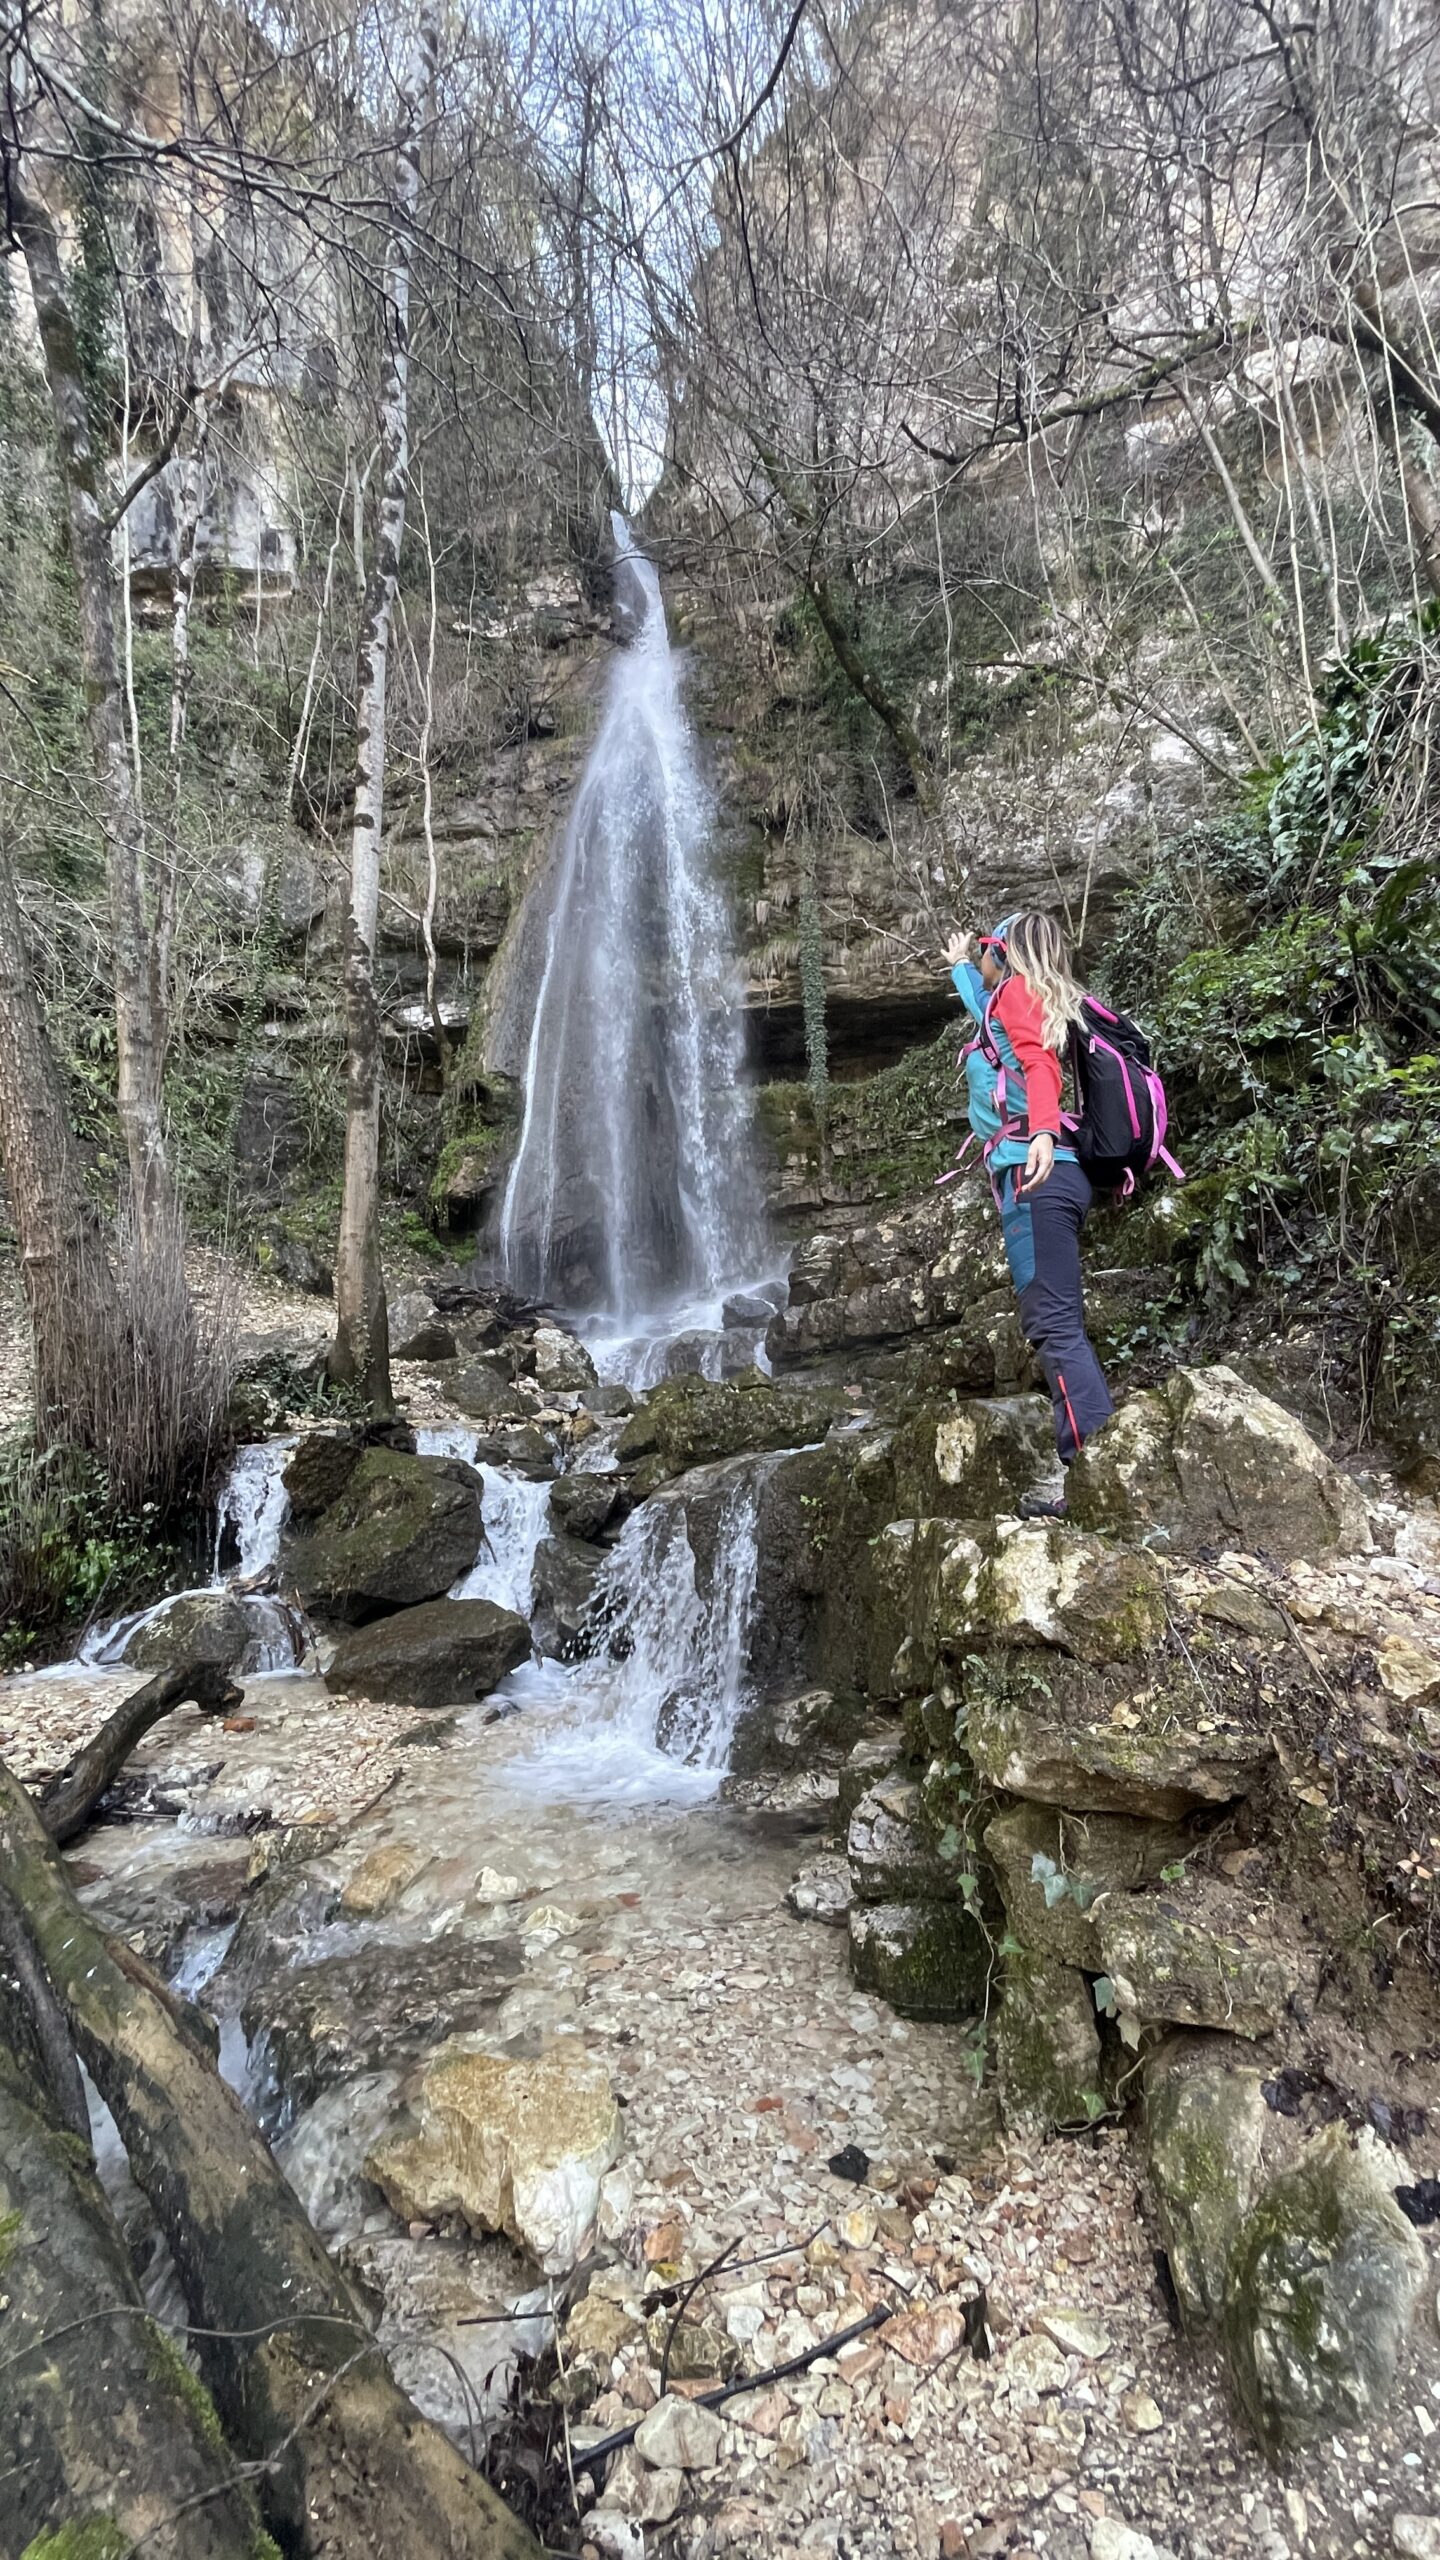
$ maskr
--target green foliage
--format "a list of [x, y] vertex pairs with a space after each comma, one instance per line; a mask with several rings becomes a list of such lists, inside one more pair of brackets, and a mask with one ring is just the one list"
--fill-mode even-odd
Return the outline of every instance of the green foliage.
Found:
[[163, 1588], [175, 1555], [161, 1535], [156, 1505], [147, 1503], [132, 1511], [116, 1504], [103, 1470], [90, 1459], [58, 1446], [38, 1452], [30, 1443], [12, 1441], [0, 1447], [0, 1662], [13, 1664], [50, 1645], [62, 1630], [93, 1614], [103, 1599], [115, 1612]]
[[1253, 783], [1240, 818], [1186, 839], [1130, 900], [1106, 973], [1113, 988], [1152, 1030], [1169, 1089], [1179, 1150], [1192, 1178], [1172, 1206], [1175, 1249], [1201, 1298], [1222, 1307], [1238, 1294], [1276, 1287], [1347, 1325], [1370, 1405], [1398, 1410], [1440, 1346], [1440, 1273], [1419, 1268], [1406, 1208], [1440, 1149], [1440, 880], [1421, 846], [1433, 821], [1414, 759], [1417, 707], [1434, 686], [1434, 615], [1361, 642], [1328, 680], [1314, 726]]

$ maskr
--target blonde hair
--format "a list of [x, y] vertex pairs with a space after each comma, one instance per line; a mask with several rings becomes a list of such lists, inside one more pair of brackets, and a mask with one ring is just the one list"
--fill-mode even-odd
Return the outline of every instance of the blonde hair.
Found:
[[1070, 1027], [1082, 1022], [1085, 991], [1074, 975], [1072, 955], [1068, 940], [1053, 916], [1044, 911], [1022, 911], [1011, 921], [1006, 938], [1006, 957], [1011, 970], [1022, 979], [1041, 1007], [1044, 1044], [1057, 1052], [1064, 1050]]

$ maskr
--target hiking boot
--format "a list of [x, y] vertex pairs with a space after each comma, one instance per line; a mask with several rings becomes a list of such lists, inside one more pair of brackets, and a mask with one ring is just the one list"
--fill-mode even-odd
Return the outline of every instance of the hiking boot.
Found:
[[1041, 1492], [1033, 1492], [1022, 1495], [1016, 1507], [1020, 1519], [1064, 1519], [1068, 1517], [1068, 1505], [1064, 1495], [1052, 1495]]

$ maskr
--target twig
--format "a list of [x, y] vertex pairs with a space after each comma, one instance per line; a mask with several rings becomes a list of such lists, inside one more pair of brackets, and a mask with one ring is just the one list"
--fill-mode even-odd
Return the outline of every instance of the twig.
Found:
[[[690, 2405], [713, 2409], [804, 2369], [895, 2317], [894, 2305], [886, 2304], [877, 2307], [850, 2327], [792, 2358], [756, 2374], [742, 2377], [706, 2393], [696, 2395]], [[580, 2450], [577, 2465], [586, 2470], [632, 2443], [642, 2420], [601, 2440], [597, 2445]]]

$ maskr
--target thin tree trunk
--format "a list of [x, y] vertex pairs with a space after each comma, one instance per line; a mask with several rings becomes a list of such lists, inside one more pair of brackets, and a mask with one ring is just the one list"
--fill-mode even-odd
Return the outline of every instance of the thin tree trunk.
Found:
[[33, 1334], [36, 1415], [40, 1430], [91, 1445], [82, 1388], [100, 1343], [118, 1343], [125, 1328], [120, 1298], [98, 1217], [86, 1194], [73, 1148], [62, 1085], [40, 1007], [7, 850], [0, 842], [0, 1157], [19, 1240], [20, 1265]]
[[22, 2070], [20, 2056], [0, 2046], [0, 2229], [4, 2234], [4, 2276], [0, 2299], [0, 2458], [6, 2478], [0, 2501], [0, 2560], [16, 2560], [28, 2549], [70, 2548], [60, 2529], [75, 2527], [75, 2548], [123, 2548], [142, 2541], [149, 2560], [254, 2560], [267, 2549], [253, 2499], [222, 2439], [213, 2408], [176, 2348], [145, 2309], [122, 2237], [98, 2182], [88, 2144], [54, 2117], [41, 2086]]
[[264, 2467], [257, 2487], [268, 2520], [288, 2552], [313, 2560], [536, 2560], [540, 2548], [494, 2493], [395, 2384], [357, 2295], [329, 2256], [263, 2141], [203, 2045], [196, 2013], [173, 1997], [122, 1942], [105, 1934], [78, 1904], [38, 1813], [11, 1772], [0, 1761], [0, 1870], [71, 2025], [79, 2051], [118, 2123], [134, 2176], [148, 2199], [174, 2256], [206, 2378], [233, 2444]]
[[166, 1236], [175, 1206], [162, 1124], [163, 1032], [156, 1016], [152, 937], [146, 911], [145, 836], [126, 731], [124, 684], [116, 631], [113, 568], [78, 341], [54, 224], [44, 206], [28, 191], [13, 152], [7, 155], [8, 213], [26, 260], [57, 428], [78, 607], [88, 723], [107, 858], [117, 1030], [117, 1103], [126, 1146], [139, 1240], [145, 1254]]
[[360, 1386], [374, 1413], [392, 1409], [387, 1321], [379, 1237], [380, 1024], [374, 965], [386, 759], [386, 686], [389, 648], [404, 531], [409, 454], [408, 413], [410, 264], [420, 184], [418, 126], [436, 66], [436, 20], [427, 5], [400, 101], [383, 305], [387, 352], [381, 416], [381, 485], [376, 538], [360, 628], [357, 682], [357, 760], [351, 855], [351, 883], [344, 958], [347, 1104], [342, 1204], [335, 1276], [337, 1329], [329, 1366], [334, 1379]]

